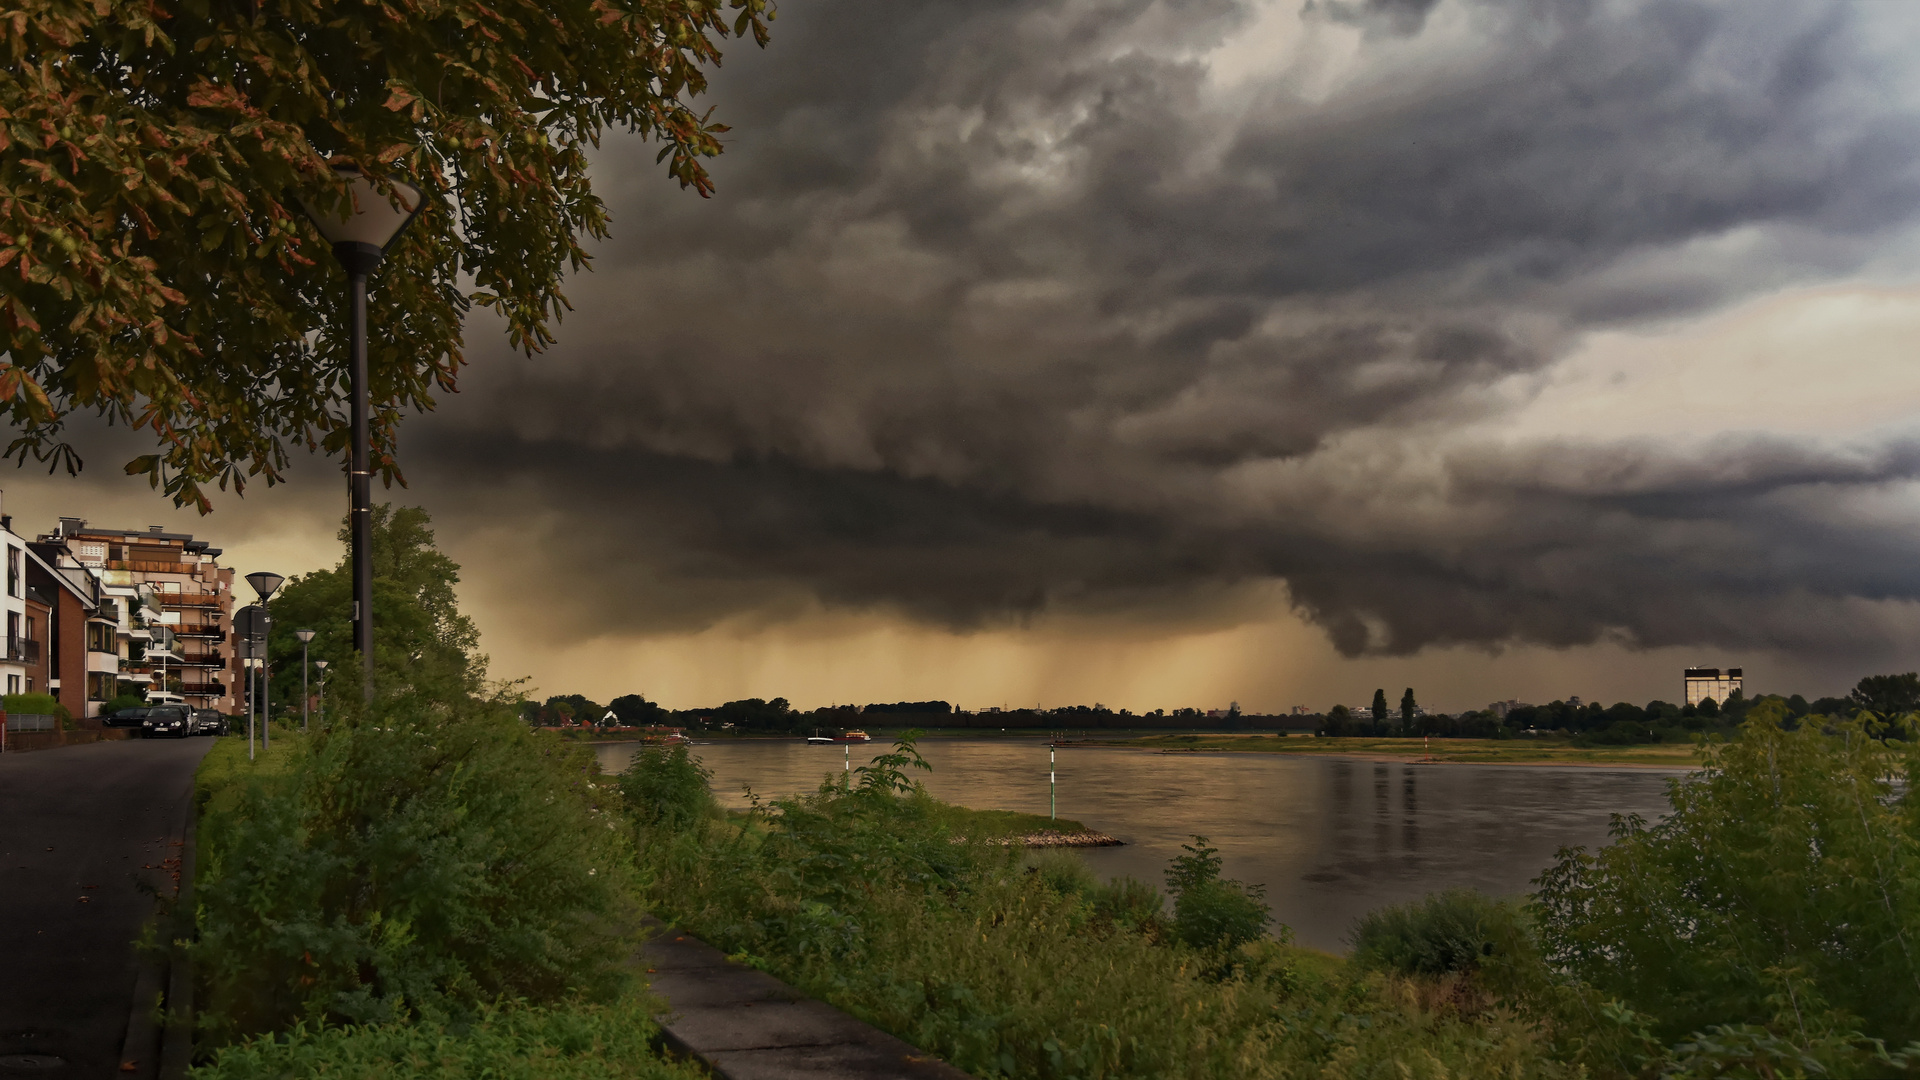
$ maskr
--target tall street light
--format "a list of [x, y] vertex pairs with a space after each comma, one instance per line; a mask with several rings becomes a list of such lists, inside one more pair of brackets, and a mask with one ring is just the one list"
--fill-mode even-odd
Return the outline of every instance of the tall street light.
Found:
[[324, 713], [325, 705], [325, 686], [326, 670], [329, 665], [329, 661], [322, 659], [314, 662], [320, 673], [321, 688], [320, 693], [320, 717], [324, 731], [325, 729]]
[[264, 628], [261, 638], [263, 646], [260, 657], [262, 685], [261, 701], [262, 721], [262, 751], [270, 747], [270, 669], [265, 646], [270, 640], [271, 617], [268, 602], [270, 597], [285, 580], [282, 575], [262, 571], [246, 574], [246, 579], [259, 598]]
[[420, 189], [396, 180], [390, 182], [390, 194], [384, 193], [353, 163], [334, 164], [335, 173], [347, 182], [350, 199], [347, 213], [321, 209], [303, 199], [305, 210], [346, 271], [349, 279], [350, 313], [350, 417], [352, 429], [350, 469], [350, 536], [353, 572], [354, 642], [363, 663], [363, 697], [370, 706], [373, 696], [373, 665], [369, 415], [367, 340], [367, 279], [401, 233], [425, 205]]
[[295, 635], [302, 645], [303, 676], [302, 687], [302, 733], [308, 731], [308, 717], [310, 698], [308, 690], [308, 646], [316, 632], [310, 629], [296, 630]]

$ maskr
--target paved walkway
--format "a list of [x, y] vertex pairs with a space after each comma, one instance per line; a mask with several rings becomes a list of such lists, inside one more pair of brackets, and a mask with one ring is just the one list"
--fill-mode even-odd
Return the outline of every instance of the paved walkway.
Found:
[[648, 941], [641, 950], [653, 992], [668, 1001], [668, 1011], [659, 1018], [670, 1045], [679, 1053], [698, 1058], [724, 1080], [971, 1080], [969, 1075], [829, 1005], [808, 998], [769, 974], [728, 961], [720, 951], [689, 935], [666, 929]]
[[[145, 1026], [145, 1009], [134, 1009], [135, 985], [144, 972], [132, 944], [154, 909], [153, 889], [170, 895], [175, 887], [193, 772], [213, 741], [206, 738], [106, 742], [28, 753], [0, 754], [0, 1077], [33, 1076], [78, 1080], [153, 1076], [158, 1035]], [[142, 991], [160, 992], [150, 964]], [[134, 1070], [121, 1071], [123, 1050], [134, 1056]]]

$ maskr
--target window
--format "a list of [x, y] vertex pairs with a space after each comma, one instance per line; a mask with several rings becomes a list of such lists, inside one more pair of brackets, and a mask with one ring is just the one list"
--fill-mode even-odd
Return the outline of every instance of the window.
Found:
[[7, 612], [7, 659], [21, 659], [22, 650], [20, 644], [21, 615], [17, 612]]
[[99, 542], [81, 542], [73, 545], [74, 557], [84, 565], [99, 567], [107, 561], [107, 545]]
[[22, 676], [18, 675], [8, 675], [7, 680], [8, 694], [17, 694], [21, 693], [22, 681]]
[[89, 651], [111, 653], [117, 653], [115, 627], [100, 623], [88, 623], [87, 628], [87, 647]]
[[116, 675], [110, 672], [90, 672], [87, 676], [87, 697], [89, 701], [108, 701], [115, 695]]
[[21, 549], [9, 546], [7, 551], [8, 561], [8, 580], [7, 584], [9, 596], [17, 597], [21, 595]]

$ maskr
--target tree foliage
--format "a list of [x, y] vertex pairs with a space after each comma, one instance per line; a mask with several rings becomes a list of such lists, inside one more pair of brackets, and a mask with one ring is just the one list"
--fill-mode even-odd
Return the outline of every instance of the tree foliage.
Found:
[[[478, 652], [479, 632], [460, 610], [454, 587], [460, 582], [459, 565], [437, 549], [430, 516], [423, 508], [379, 504], [372, 509], [375, 671], [405, 678], [410, 684], [466, 694], [478, 693], [487, 674], [487, 658]], [[351, 557], [345, 554], [335, 567], [290, 579], [271, 603], [274, 622], [269, 652], [274, 672], [274, 700], [282, 707], [297, 704], [302, 647], [294, 632], [302, 628], [316, 631], [307, 653], [310, 660], [328, 659], [335, 688], [358, 684], [357, 655], [352, 641]], [[349, 540], [345, 527], [338, 534], [344, 548]]]
[[278, 479], [290, 444], [342, 452], [350, 431], [335, 404], [344, 392], [348, 365], [342, 274], [298, 204], [343, 205], [347, 190], [328, 162], [351, 159], [381, 183], [403, 179], [427, 192], [426, 209], [390, 255], [372, 290], [371, 390], [377, 467], [394, 479], [395, 428], [403, 408], [431, 409], [436, 392], [453, 392], [462, 360], [461, 321], [473, 303], [493, 310], [515, 346], [532, 353], [549, 343], [566, 304], [561, 280], [588, 264], [584, 241], [606, 235], [609, 219], [588, 178], [588, 151], [610, 127], [660, 140], [670, 175], [705, 195], [712, 185], [699, 160], [719, 153], [721, 126], [691, 108], [729, 32], [767, 41], [768, 0], [412, 0], [390, 5], [313, 0], [24, 0], [0, 25], [0, 352], [0, 400], [18, 434], [6, 454], [78, 468], [78, 456], [60, 439], [66, 417], [86, 411], [153, 432], [161, 448], [128, 464], [183, 503], [211, 509], [201, 485]]
[[1707, 747], [1703, 770], [1671, 786], [1672, 815], [1652, 826], [1637, 817], [1614, 819], [1615, 842], [1597, 853], [1568, 849], [1538, 881], [1537, 908], [1547, 959], [1648, 1018], [1664, 1042], [1734, 1021], [1761, 1021], [1771, 1033], [1805, 1047], [1858, 1029], [1895, 1047], [1920, 1037], [1920, 800], [1911, 791], [1920, 749], [1876, 743], [1857, 720], [1793, 725], [1779, 700], [1767, 700], [1750, 711], [1739, 739]]

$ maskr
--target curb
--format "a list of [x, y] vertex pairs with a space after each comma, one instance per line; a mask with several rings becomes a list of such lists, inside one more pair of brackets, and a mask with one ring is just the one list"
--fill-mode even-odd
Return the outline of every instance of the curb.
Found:
[[160, 1048], [158, 1080], [184, 1080], [192, 1061], [195, 1014], [193, 993], [194, 984], [191, 960], [180, 944], [196, 937], [196, 922], [193, 895], [197, 829], [197, 785], [189, 794], [182, 832], [180, 885], [176, 892], [168, 951], [170, 961], [166, 1011], [167, 1023]]

